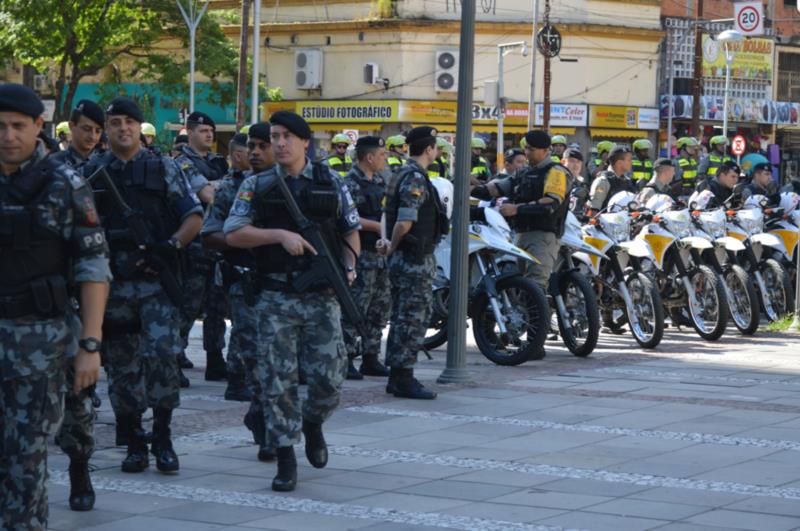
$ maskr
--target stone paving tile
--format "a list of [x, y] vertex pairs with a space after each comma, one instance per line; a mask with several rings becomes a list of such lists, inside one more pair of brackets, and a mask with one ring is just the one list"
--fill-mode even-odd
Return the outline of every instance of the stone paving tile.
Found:
[[82, 528], [87, 531], [141, 531], [146, 529], [155, 530], [186, 531], [208, 531], [222, 529], [222, 525], [190, 521], [151, 517], [147, 516], [132, 516], [132, 517], [119, 520], [113, 522], [91, 527]]
[[254, 507], [240, 506], [235, 507], [223, 504], [207, 502], [188, 502], [170, 508], [149, 513], [148, 516], [168, 518], [216, 524], [240, 524], [254, 520], [266, 518], [282, 513], [278, 511]]
[[[610, 457], [599, 455], [590, 449], [595, 446], [587, 446], [567, 451], [538, 455], [532, 458], [521, 460], [524, 462], [557, 466], [596, 470], [609, 469], [614, 466], [628, 461], [628, 458], [616, 457]], [[582, 453], [578, 450], [584, 450]]]
[[597, 495], [591, 495], [559, 492], [547, 490], [547, 485], [534, 488], [519, 490], [513, 493], [495, 497], [488, 500], [494, 503], [542, 507], [548, 508], [570, 510], [586, 508], [612, 500], [614, 498]]
[[742, 528], [724, 527], [683, 523], [671, 523], [660, 527], [654, 528], [660, 531], [713, 531], [717, 530], [736, 531], [740, 531]]
[[383, 491], [390, 491], [431, 481], [426, 478], [417, 478], [406, 476], [374, 473], [357, 471], [352, 472], [341, 472], [333, 474], [314, 480], [317, 483], [329, 485], [354, 487], [372, 489]]
[[800, 520], [796, 518], [759, 513], [719, 509], [711, 511], [685, 519], [689, 522], [700, 524], [734, 527], [741, 529], [749, 529], [759, 531], [765, 530], [776, 531], [795, 529], [800, 524]]
[[450, 498], [462, 500], [477, 501], [483, 501], [509, 494], [520, 490], [516, 487], [490, 484], [484, 484], [472, 482], [464, 482], [453, 480], [438, 480], [400, 488], [395, 491], [400, 492], [424, 496], [433, 496], [443, 498]]
[[441, 511], [439, 511], [443, 514], [455, 515], [504, 521], [519, 522], [534, 522], [545, 518], [549, 518], [564, 513], [564, 510], [548, 508], [518, 505], [487, 502], [477, 502]]
[[800, 429], [794, 428], [786, 428], [784, 423], [774, 426], [761, 426], [757, 428], [749, 429], [735, 433], [736, 437], [769, 439], [776, 440], [785, 440], [797, 442], [800, 442]]
[[624, 483], [616, 483], [591, 480], [566, 478], [568, 479], [558, 479], [549, 483], [538, 485], [537, 488], [542, 490], [569, 493], [611, 497], [624, 497], [647, 489], [647, 487]]
[[441, 431], [455, 433], [461, 435], [466, 434], [485, 435], [492, 436], [496, 438], [503, 438], [524, 435], [539, 430], [536, 428], [517, 426], [492, 424], [477, 422], [472, 422], [467, 424], [456, 426]]
[[417, 463], [410, 463], [397, 462], [393, 463], [387, 463], [363, 469], [364, 472], [392, 474], [417, 478], [423, 478], [431, 480], [448, 478], [454, 476], [460, 475], [464, 472], [464, 468], [449, 467], [438, 465], [432, 465]]
[[627, 498], [623, 499], [617, 499], [592, 506], [589, 510], [594, 512], [614, 514], [622, 516], [629, 516], [667, 520], [681, 520], [700, 513], [707, 512], [710, 508], [702, 506], [638, 500]]
[[548, 476], [531, 474], [527, 474], [502, 470], [480, 470], [451, 477], [453, 481], [482, 483], [515, 487], [530, 487], [541, 484], [550, 482], [553, 480], [552, 476]]
[[598, 433], [576, 432], [566, 432], [555, 430], [542, 430], [529, 434], [509, 438], [494, 442], [489, 445], [476, 445], [480, 446], [490, 446], [494, 449], [525, 450], [529, 449], [540, 454], [564, 450], [611, 439], [618, 436]]
[[625, 517], [587, 512], [575, 511], [541, 520], [536, 523], [540, 524], [555, 526], [560, 526], [568, 528], [589, 529], [593, 531], [634, 531], [652, 529], [669, 522], [665, 520], [648, 519], [632, 517]]
[[248, 522], [242, 525], [242, 529], [261, 529], [295, 531], [343, 531], [367, 528], [378, 523], [378, 520], [350, 518], [336, 516], [302, 513], [290, 513], [282, 512], [274, 516]]
[[265, 488], [268, 483], [267, 478], [251, 477], [239, 475], [218, 473], [211, 473], [206, 475], [185, 479], [179, 479], [171, 483], [178, 485], [199, 488], [204, 488], [220, 490], [231, 490], [241, 492], [254, 492]]
[[700, 492], [690, 489], [683, 489], [664, 487], [658, 487], [641, 491], [627, 496], [628, 499], [648, 500], [669, 503], [691, 505], [700, 505], [712, 508], [720, 507], [745, 500], [749, 499], [748, 495], [724, 492], [706, 491]]
[[732, 465], [699, 474], [693, 478], [698, 479], [707, 479], [718, 481], [738, 482], [769, 486], [784, 485], [798, 477], [798, 466], [789, 467], [784, 463], [779, 463], [762, 460], [753, 460], [748, 462]]
[[52, 497], [50, 497], [51, 503], [49, 509], [49, 522], [57, 522], [58, 527], [49, 526], [48, 528], [62, 530], [82, 529], [94, 526], [110, 523], [119, 520], [134, 516], [134, 514], [126, 512], [103, 510], [96, 507], [92, 511], [82, 512], [72, 511], [67, 503], [61, 504], [54, 504]]
[[135, 515], [139, 515], [172, 507], [184, 504], [186, 500], [180, 500], [154, 496], [130, 494], [121, 492], [97, 491], [96, 497], [95, 509], [100, 510], [125, 513]]
[[363, 498], [371, 498], [372, 496], [382, 494], [382, 492], [376, 489], [360, 488], [352, 486], [346, 486], [325, 484], [310, 480], [306, 480], [298, 472], [298, 481], [296, 490], [288, 493], [278, 493], [274, 492], [270, 489], [269, 485], [265, 485], [264, 491], [259, 493], [294, 498], [306, 498], [320, 501], [338, 503], [349, 502]]
[[439, 419], [410, 418], [404, 417], [393, 417], [389, 419], [371, 423], [348, 427], [337, 431], [341, 433], [372, 436], [379, 435], [384, 438], [391, 439], [408, 436], [421, 433], [430, 432], [440, 429], [445, 426], [452, 426], [465, 423], [465, 421], [443, 421]]
[[369, 496], [353, 501], [354, 505], [377, 507], [402, 511], [419, 512], [438, 512], [450, 508], [461, 506], [470, 503], [466, 500], [455, 499], [451, 498], [441, 498], [435, 497], [393, 492], [386, 492]]
[[473, 446], [467, 446], [447, 452], [447, 455], [455, 457], [485, 459], [503, 461], [515, 461], [524, 460], [540, 454], [536, 449], [532, 447], [513, 450], [504, 448], [479, 447]]
[[729, 504], [724, 507], [727, 510], [745, 511], [749, 512], [770, 514], [786, 516], [798, 518], [798, 525], [800, 528], [800, 503], [796, 500], [778, 499], [762, 497], [754, 497], [739, 501]]

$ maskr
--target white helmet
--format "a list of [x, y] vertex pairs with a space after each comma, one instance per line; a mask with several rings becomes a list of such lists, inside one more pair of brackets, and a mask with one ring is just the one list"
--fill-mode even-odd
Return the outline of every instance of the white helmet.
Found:
[[619, 211], [627, 209], [628, 205], [636, 199], [636, 194], [628, 191], [621, 191], [614, 195], [610, 200], [608, 204], [607, 211], [612, 212]]
[[706, 210], [711, 202], [714, 198], [714, 193], [709, 190], [704, 190], [700, 192], [695, 191], [689, 199], [688, 203], [692, 209], [697, 210]]
[[797, 193], [791, 192], [781, 192], [780, 206], [783, 210], [783, 214], [788, 214], [792, 212], [797, 209], [800, 204], [800, 197]]
[[669, 195], [663, 194], [656, 194], [647, 201], [646, 208], [649, 210], [655, 212], [663, 212], [669, 210], [674, 206], [675, 202]]
[[445, 178], [439, 177], [434, 177], [429, 180], [437, 192], [441, 202], [446, 209], [448, 218], [452, 217], [453, 206], [454, 188], [452, 182]]

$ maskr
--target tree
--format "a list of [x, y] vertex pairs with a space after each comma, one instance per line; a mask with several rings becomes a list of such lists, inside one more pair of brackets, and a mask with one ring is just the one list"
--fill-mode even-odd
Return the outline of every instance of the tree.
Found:
[[[111, 83], [138, 81], [157, 83], [161, 92], [178, 97], [187, 93], [188, 59], [163, 46], [166, 39], [178, 39], [184, 46], [188, 41], [188, 31], [174, 2], [170, 0], [0, 0], [0, 50], [9, 50], [14, 58], [41, 71], [54, 71], [51, 82], [56, 101], [55, 122], [68, 117], [79, 82], [87, 77], [96, 75], [109, 66], [117, 67]], [[221, 30], [218, 17], [208, 14], [198, 28], [197, 49], [198, 70], [210, 79], [212, 99], [221, 103], [235, 96], [235, 91], [226, 80], [235, 80], [238, 53]], [[132, 65], [128, 71], [120, 71], [117, 62]], [[131, 58], [123, 63], [120, 58]]]

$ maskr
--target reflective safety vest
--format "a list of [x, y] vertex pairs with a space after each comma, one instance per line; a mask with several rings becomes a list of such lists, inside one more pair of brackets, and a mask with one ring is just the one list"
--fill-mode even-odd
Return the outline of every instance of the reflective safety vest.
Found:
[[682, 173], [681, 172], [682, 187], [684, 191], [690, 192], [694, 190], [698, 173], [698, 162], [694, 159], [687, 159], [682, 157], [678, 159], [678, 163]]
[[550, 157], [553, 162], [558, 163], [560, 164], [562, 159], [557, 155], [552, 154], [551, 157]]
[[732, 161], [732, 158], [726, 155], [722, 157], [715, 154], [710, 154], [708, 158], [709, 165], [706, 172], [709, 177], [712, 177], [717, 175], [719, 169], [724, 162], [728, 162]]
[[332, 155], [326, 159], [327, 165], [336, 172], [343, 177], [346, 176], [352, 167], [352, 161], [350, 157], [345, 154], [344, 161], [336, 155]]
[[395, 172], [405, 164], [405, 159], [399, 157], [395, 155], [391, 155], [387, 157], [387, 163], [391, 171]]
[[473, 162], [473, 166], [471, 170], [471, 175], [482, 180], [489, 180], [491, 177], [491, 172], [489, 168], [489, 164], [487, 160], [483, 157], [478, 157], [477, 163]]
[[648, 181], [652, 176], [653, 170], [653, 164], [649, 159], [641, 160], [635, 157], [632, 162], [632, 177], [635, 182], [642, 180]]

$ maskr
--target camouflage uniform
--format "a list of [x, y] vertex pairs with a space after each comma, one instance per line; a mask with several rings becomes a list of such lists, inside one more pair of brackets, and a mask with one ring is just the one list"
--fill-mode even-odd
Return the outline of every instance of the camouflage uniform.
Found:
[[[361, 251], [358, 262], [357, 276], [351, 288], [351, 293], [358, 307], [364, 311], [366, 336], [362, 337], [361, 352], [357, 352], [357, 332], [354, 326], [345, 319], [342, 325], [347, 354], [352, 358], [362, 353], [365, 357], [371, 356], [378, 357], [381, 351], [382, 332], [386, 325], [391, 308], [391, 286], [385, 258], [379, 255], [375, 249], [374, 240], [380, 236], [374, 233], [366, 234], [362, 232]], [[365, 211], [375, 211], [380, 220], [381, 198], [368, 196], [363, 188], [371, 183], [356, 163], [345, 177], [344, 181], [362, 217], [371, 217]], [[381, 176], [375, 174], [372, 179], [373, 184], [385, 188], [385, 184]]]
[[[436, 269], [433, 247], [439, 240], [440, 221], [434, 226], [425, 228], [427, 244], [423, 245], [424, 249], [412, 251], [411, 233], [407, 234], [400, 246], [388, 259], [392, 299], [390, 326], [386, 354], [386, 364], [393, 369], [411, 369], [415, 364], [428, 326], [433, 299], [432, 285]], [[418, 226], [420, 209], [432, 199], [441, 213], [445, 215], [435, 190], [426, 177], [426, 172], [414, 159], [409, 159], [408, 164], [389, 181], [387, 188], [387, 231], [393, 224], [389, 220], [390, 215], [396, 215], [396, 221], [411, 221]], [[389, 212], [396, 207], [396, 213]]]
[[[224, 291], [215, 281], [215, 255], [203, 250], [199, 240], [195, 240], [187, 248], [189, 263], [184, 278], [184, 311], [182, 316], [180, 329], [181, 345], [178, 353], [183, 352], [188, 345], [189, 333], [195, 321], [205, 313], [203, 321], [203, 345], [206, 352], [221, 353], [225, 346], [225, 340], [227, 301]], [[187, 145], [181, 147], [181, 153], [175, 159], [188, 179], [193, 193], [197, 193], [213, 181], [221, 179], [227, 171], [227, 162], [219, 154], [211, 153], [202, 158], [194, 149]]]
[[[287, 279], [287, 273], [274, 273], [260, 270], [257, 276], [263, 287], [257, 297], [255, 313], [258, 317], [259, 348], [251, 369], [255, 395], [264, 409], [267, 445], [273, 448], [288, 447], [299, 442], [302, 419], [318, 424], [324, 422], [338, 405], [341, 385], [345, 375], [346, 357], [342, 338], [339, 303], [328, 289], [299, 293], [290, 289], [281, 289]], [[263, 186], [271, 179], [288, 177], [288, 184], [291, 189], [312, 184], [312, 165], [308, 161], [300, 176], [291, 177], [279, 166], [245, 179], [240, 188], [224, 227], [226, 235], [248, 225], [266, 227], [269, 221], [262, 219]], [[338, 192], [340, 207], [335, 229], [341, 234], [348, 234], [360, 228], [358, 213], [347, 189], [337, 174], [329, 170], [329, 177]], [[298, 355], [307, 375], [308, 383], [308, 395], [301, 409], [298, 394]], [[257, 270], [266, 267], [257, 257]], [[266, 246], [255, 250], [266, 249], [275, 246]], [[287, 223], [286, 219], [276, 221]]]
[[[18, 303], [0, 303], [0, 361], [0, 417], [2, 421], [0, 444], [0, 509], [3, 529], [44, 529], [47, 523], [48, 509], [45, 482], [47, 470], [47, 437], [54, 435], [62, 419], [67, 367], [77, 351], [77, 338], [80, 322], [66, 299], [64, 309], [46, 317], [30, 314], [10, 317], [8, 312], [22, 305]], [[17, 205], [36, 204], [30, 211], [37, 223], [58, 236], [72, 262], [72, 279], [75, 283], [88, 282], [107, 282], [111, 279], [106, 246], [89, 189], [84, 181], [68, 166], [43, 159], [44, 151], [41, 144], [33, 157], [22, 166], [21, 171], [9, 177], [0, 173], [0, 216], [28, 215]], [[10, 198], [6, 193], [34, 171], [49, 164], [41, 192], [34, 195], [35, 200], [18, 201]], [[0, 224], [0, 247], [3, 255], [12, 242], [13, 223], [4, 218]], [[8, 301], [28, 298], [28, 292], [20, 293], [16, 284], [17, 295], [9, 296]], [[8, 287], [3, 285], [4, 277], [0, 282], [0, 291]], [[0, 293], [0, 302], [8, 297]], [[32, 226], [29, 218], [25, 226]], [[66, 277], [66, 270], [59, 273]]]
[[[179, 405], [178, 367], [175, 352], [178, 338], [179, 309], [169, 298], [158, 279], [143, 272], [135, 272], [124, 279], [120, 274], [111, 287], [104, 322], [105, 341], [103, 346], [104, 366], [108, 375], [109, 397], [116, 416], [120, 418], [140, 415], [149, 407], [172, 410]], [[167, 157], [156, 157], [143, 148], [127, 164], [116, 157], [110, 151], [101, 156], [91, 159], [84, 169], [85, 175], [90, 175], [95, 167], [106, 166], [112, 178], [126, 170], [129, 165], [160, 160], [164, 174], [156, 181], [165, 183], [166, 197], [174, 221], [164, 230], [174, 232], [182, 221], [191, 215], [202, 214], [202, 209], [195, 195], [188, 189], [186, 179], [174, 161]], [[137, 261], [136, 251], [126, 250], [124, 243], [115, 244], [114, 238], [109, 238], [112, 252], [112, 266], [115, 271], [127, 269], [124, 265]], [[117, 210], [113, 202], [99, 199], [108, 192], [96, 192], [104, 220]], [[118, 183], [121, 192], [126, 193]]]

